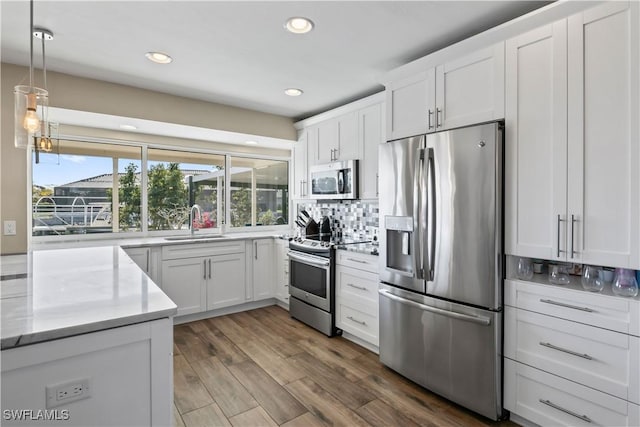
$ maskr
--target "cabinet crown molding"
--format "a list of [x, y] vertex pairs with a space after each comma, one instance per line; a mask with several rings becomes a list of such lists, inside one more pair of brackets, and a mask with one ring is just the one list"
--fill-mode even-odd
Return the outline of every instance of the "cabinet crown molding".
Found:
[[385, 93], [383, 89], [382, 91], [375, 94], [341, 106], [333, 109], [294, 123], [294, 127], [298, 131], [326, 120], [334, 118], [344, 114], [356, 111], [374, 104], [385, 102]]

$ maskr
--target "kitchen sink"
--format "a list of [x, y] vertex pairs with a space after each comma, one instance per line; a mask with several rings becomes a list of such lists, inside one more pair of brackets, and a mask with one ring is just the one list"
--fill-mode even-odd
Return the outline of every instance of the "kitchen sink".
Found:
[[194, 240], [211, 239], [226, 237], [220, 234], [201, 234], [199, 235], [187, 235], [173, 236], [165, 237], [165, 240], [172, 241]]

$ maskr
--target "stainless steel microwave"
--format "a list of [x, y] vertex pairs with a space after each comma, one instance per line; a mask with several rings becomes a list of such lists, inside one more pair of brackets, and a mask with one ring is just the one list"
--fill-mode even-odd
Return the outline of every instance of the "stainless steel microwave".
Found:
[[358, 160], [349, 160], [347, 161], [311, 166], [310, 170], [311, 188], [311, 198], [316, 199], [358, 199]]

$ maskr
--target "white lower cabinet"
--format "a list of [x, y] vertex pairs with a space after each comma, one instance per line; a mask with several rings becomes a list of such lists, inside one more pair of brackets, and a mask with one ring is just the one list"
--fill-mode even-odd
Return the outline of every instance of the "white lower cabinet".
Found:
[[288, 240], [277, 239], [275, 240], [276, 254], [276, 260], [275, 264], [276, 268], [276, 299], [286, 306], [289, 304], [289, 260], [287, 255], [288, 249]]
[[256, 301], [275, 297], [275, 284], [274, 265], [275, 259], [273, 239], [264, 239], [249, 241], [246, 243], [252, 245], [251, 249], [247, 248], [247, 254], [251, 254], [252, 259], [251, 261], [253, 289], [253, 300]]
[[155, 283], [159, 284], [161, 280], [161, 270], [160, 266], [161, 260], [161, 248], [157, 247], [126, 247], [128, 248], [123, 248], [127, 254]]
[[514, 361], [506, 358], [504, 368], [505, 380], [504, 407], [521, 417], [533, 422], [541, 426], [625, 426], [634, 427], [640, 425], [640, 406], [593, 389]]
[[344, 331], [365, 342], [378, 348], [379, 342], [378, 299], [378, 258], [375, 256], [338, 250], [336, 268], [336, 326]]
[[640, 426], [640, 339], [637, 328], [640, 300], [586, 292], [576, 287], [561, 288], [557, 286], [518, 280], [505, 280], [504, 375], [504, 407], [516, 415], [539, 425], [570, 426], [581, 425]]
[[203, 257], [166, 260], [162, 261], [162, 290], [177, 306], [177, 316], [197, 313], [206, 310], [206, 268], [207, 258]]
[[246, 277], [245, 272], [245, 249], [243, 241], [231, 241], [226, 243], [208, 244], [190, 244], [166, 246], [162, 248], [162, 290], [178, 305], [177, 316], [185, 315], [240, 304], [245, 302]]
[[[49, 425], [81, 426], [170, 426], [172, 421], [173, 393], [173, 323], [170, 317], [145, 322], [2, 350], [1, 383], [1, 406], [5, 412], [2, 421], [3, 426]], [[79, 400], [56, 402], [55, 393], [47, 399], [47, 388], [61, 390], [65, 383], [75, 383], [87, 381], [90, 388], [82, 390], [86, 397]], [[10, 412], [32, 412], [32, 416], [45, 414], [36, 418], [7, 416]], [[55, 415], [54, 411], [58, 411], [56, 417], [47, 418], [45, 411]]]
[[234, 254], [220, 255], [214, 256], [210, 258], [209, 276], [206, 285], [206, 309], [211, 310], [241, 304], [245, 302], [245, 253], [235, 253]]

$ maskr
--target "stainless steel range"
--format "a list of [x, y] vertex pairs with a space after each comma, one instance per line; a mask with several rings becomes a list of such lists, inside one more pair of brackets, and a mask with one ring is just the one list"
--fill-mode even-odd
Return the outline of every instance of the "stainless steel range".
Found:
[[364, 242], [333, 238], [328, 235], [321, 234], [290, 240], [289, 245], [290, 282], [289, 291], [290, 295], [289, 310], [291, 317], [295, 318], [329, 336], [340, 335], [342, 331], [335, 326], [335, 253], [337, 245], [345, 245]]

